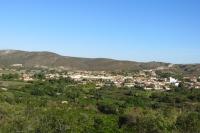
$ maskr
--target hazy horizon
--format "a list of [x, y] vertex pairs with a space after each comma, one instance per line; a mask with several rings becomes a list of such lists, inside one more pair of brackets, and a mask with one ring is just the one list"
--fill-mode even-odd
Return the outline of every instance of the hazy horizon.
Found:
[[32, 1], [22, 0], [18, 1], [12, 0], [0, 2], [0, 14], [1, 18], [0, 25], [0, 49], [9, 49], [29, 51], [48, 51], [60, 54], [66, 56], [93, 58], [108, 58], [120, 60], [125, 60], [143, 62], [157, 61], [162, 62], [167, 62], [177, 64], [189, 64], [200, 63], [200, 14], [199, 16], [200, 8], [199, 9], [200, 1], [196, 0], [170, 0], [166, 1], [156, 0], [102, 0], [67, 0], [36, 0]]

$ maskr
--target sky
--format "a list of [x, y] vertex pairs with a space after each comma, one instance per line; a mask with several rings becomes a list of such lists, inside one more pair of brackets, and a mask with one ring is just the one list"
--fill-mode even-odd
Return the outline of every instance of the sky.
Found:
[[32, 51], [49, 51], [68, 56], [99, 58], [110, 58], [124, 60], [129, 60], [146, 62], [151, 61], [158, 61], [174, 63], [200, 63], [200, 0], [0, 0], [0, 49], [12, 49]]

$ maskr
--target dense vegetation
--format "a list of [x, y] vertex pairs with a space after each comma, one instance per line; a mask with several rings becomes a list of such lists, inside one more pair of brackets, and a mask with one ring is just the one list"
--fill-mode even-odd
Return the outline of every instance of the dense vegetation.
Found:
[[5, 74], [3, 77], [4, 81], [1, 82], [0, 88], [5, 88], [5, 83], [10, 82], [6, 85], [8, 90], [4, 89], [0, 90], [0, 132], [5, 133], [14, 133], [18, 132], [29, 133], [64, 133], [68, 132], [75, 133], [125, 133], [182, 133], [184, 132], [189, 133], [200, 133], [200, 90], [189, 90], [182, 88], [175, 88], [172, 90], [167, 92], [159, 91], [146, 91], [133, 88], [116, 88], [115, 86], [105, 87], [96, 90], [94, 84], [90, 83], [85, 85], [78, 84], [70, 79], [63, 79], [43, 81], [39, 80], [34, 82], [25, 84], [19, 81], [17, 85], [13, 80], [14, 85], [12, 85], [10, 81], [5, 81], [13, 79], [16, 75], [10, 75], [8, 78]]

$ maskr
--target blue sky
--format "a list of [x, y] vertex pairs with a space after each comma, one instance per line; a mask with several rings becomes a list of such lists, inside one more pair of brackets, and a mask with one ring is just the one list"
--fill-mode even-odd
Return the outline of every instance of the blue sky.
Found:
[[59, 53], [63, 55], [83, 57], [104, 57], [118, 59], [140, 61], [161, 61], [175, 63], [200, 63], [200, 0], [0, 0], [0, 49], [16, 49], [34, 51], [50, 51]]

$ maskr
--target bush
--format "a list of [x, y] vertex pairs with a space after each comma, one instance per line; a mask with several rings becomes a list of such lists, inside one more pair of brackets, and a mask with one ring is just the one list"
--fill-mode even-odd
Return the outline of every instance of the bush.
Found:
[[19, 74], [15, 73], [15, 74], [8, 73], [10, 74], [2, 74], [1, 78], [3, 79], [1, 80], [18, 80], [19, 78]]
[[103, 113], [108, 114], [118, 114], [119, 111], [117, 106], [113, 104], [103, 103], [98, 103], [97, 106], [98, 110]]
[[193, 113], [183, 114], [177, 118], [176, 126], [178, 131], [182, 132], [193, 133], [199, 133], [200, 131], [200, 114], [196, 112], [191, 112]]
[[123, 115], [119, 117], [119, 120], [118, 123], [120, 129], [123, 125], [131, 126], [135, 125], [137, 122], [137, 118], [130, 115]]
[[40, 119], [38, 127], [36, 128], [36, 132], [41, 133], [64, 133], [68, 132], [68, 131], [70, 128], [67, 122], [68, 121], [63, 118], [63, 113], [55, 110], [54, 110], [50, 112], [46, 112], [46, 114], [43, 114], [43, 115]]
[[31, 90], [31, 95], [41, 96], [45, 95], [45, 93], [44, 89], [39, 87], [36, 87]]

